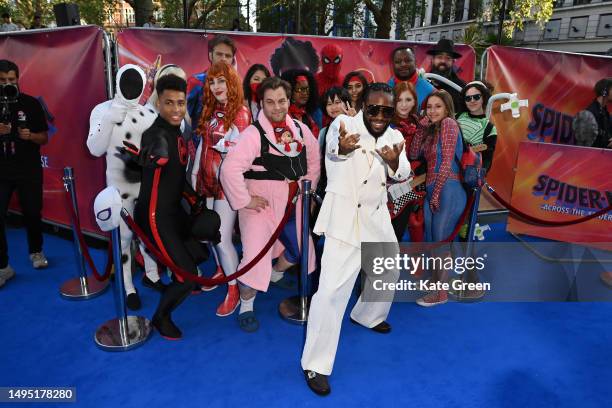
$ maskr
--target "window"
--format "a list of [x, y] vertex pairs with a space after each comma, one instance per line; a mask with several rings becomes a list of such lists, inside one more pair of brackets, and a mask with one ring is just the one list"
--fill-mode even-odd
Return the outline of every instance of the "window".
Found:
[[582, 17], [576, 17], [572, 18], [570, 22], [569, 33], [568, 38], [585, 38], [588, 21], [588, 16], [584, 16]]
[[471, 0], [469, 4], [468, 19], [470, 20], [475, 19], [479, 16], [481, 8], [482, 0]]
[[429, 41], [432, 42], [437, 42], [439, 39], [438, 33], [436, 32], [430, 32], [429, 35]]
[[421, 42], [422, 40], [422, 38], [423, 34], [419, 33], [421, 34], [416, 34], [415, 37], [415, 41], [417, 42]]
[[573, 5], [579, 5], [590, 4], [591, 2], [591, 0], [574, 0], [573, 3]]
[[443, 0], [442, 19], [442, 23], [448, 23], [450, 20], [452, 1], [450, 0]]
[[546, 40], [555, 40], [559, 38], [561, 19], [557, 19], [553, 20], [549, 20], [546, 25], [544, 29], [544, 34], [543, 38]]
[[465, 4], [465, 0], [456, 0], [455, 3], [455, 17], [454, 21], [462, 21], [463, 19], [464, 8]]
[[457, 29], [453, 31], [453, 41], [456, 42], [462, 41], [463, 37], [462, 31], [461, 29]]
[[603, 37], [607, 37], [612, 36], [612, 14], [602, 14], [604, 15], [600, 15], [600, 19], [598, 28], [597, 32], [597, 36]]
[[440, 34], [440, 39], [445, 38], [449, 39], [449, 32], [447, 31], [442, 31]]

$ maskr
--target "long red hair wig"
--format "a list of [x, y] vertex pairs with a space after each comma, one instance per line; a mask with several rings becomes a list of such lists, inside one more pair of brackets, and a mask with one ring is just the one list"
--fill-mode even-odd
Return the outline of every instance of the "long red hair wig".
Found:
[[234, 121], [238, 111], [244, 106], [244, 96], [242, 86], [242, 82], [235, 69], [231, 66], [223, 62], [217, 62], [210, 67], [207, 73], [203, 94], [203, 104], [202, 115], [198, 124], [197, 133], [203, 135], [205, 131], [207, 123], [212, 117], [217, 101], [210, 89], [210, 81], [215, 78], [223, 76], [226, 80], [227, 84], [227, 95], [228, 99], [225, 108], [225, 123], [228, 128]]

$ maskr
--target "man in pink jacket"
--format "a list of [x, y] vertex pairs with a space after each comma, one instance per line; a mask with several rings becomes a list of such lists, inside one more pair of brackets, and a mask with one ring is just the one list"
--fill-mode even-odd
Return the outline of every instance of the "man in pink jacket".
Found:
[[[274, 76], [263, 81], [258, 90], [262, 110], [257, 121], [242, 132], [238, 143], [227, 155], [220, 169], [220, 179], [225, 193], [233, 209], [238, 211], [243, 249], [243, 257], [238, 267], [239, 271], [259, 254], [282, 220], [287, 205], [290, 183], [300, 183], [300, 179], [310, 179], [315, 186], [320, 174], [320, 156], [318, 143], [308, 128], [303, 124], [294, 120], [288, 115], [291, 87], [287, 82]], [[295, 209], [276, 243], [251, 270], [238, 279], [241, 299], [238, 321], [242, 330], [252, 333], [260, 327], [253, 310], [253, 304], [257, 291], [266, 291], [270, 282], [282, 279], [285, 270], [299, 262], [301, 230], [301, 211], [301, 200], [297, 201]], [[309, 238], [309, 273], [315, 269], [315, 257], [312, 240]], [[278, 257], [277, 262], [272, 267], [272, 259]]]

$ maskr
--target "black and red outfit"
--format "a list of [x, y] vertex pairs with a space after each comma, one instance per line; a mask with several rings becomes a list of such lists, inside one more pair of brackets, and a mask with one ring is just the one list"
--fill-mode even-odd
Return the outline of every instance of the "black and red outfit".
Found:
[[[177, 266], [193, 275], [197, 275], [197, 264], [205, 260], [208, 255], [206, 248], [198, 240], [213, 240], [217, 238], [220, 222], [218, 215], [212, 210], [202, 209], [195, 219], [193, 212], [189, 216], [181, 205], [182, 198], [186, 198], [190, 204], [202, 203], [185, 179], [185, 173], [188, 160], [188, 152], [179, 126], [173, 126], [159, 115], [152, 126], [143, 133], [139, 158], [139, 162], [143, 165], [141, 187], [134, 213], [136, 222], [143, 230], [163, 255], [172, 260]], [[173, 281], [163, 293], [152, 322], [162, 335], [172, 338], [180, 338], [181, 334], [170, 320], [170, 314], [190, 293], [196, 287], [195, 283], [183, 280], [175, 275]]]
[[[411, 242], [422, 242], [424, 238], [423, 198], [417, 200], [399, 204], [392, 201], [389, 202], [392, 215], [392, 223], [398, 242], [401, 242], [407, 226], [409, 233]], [[419, 125], [417, 115], [412, 115], [407, 118], [403, 118], [393, 124], [392, 127], [400, 131], [405, 141], [406, 154], [408, 155], [413, 139], [417, 132], [417, 128]], [[426, 163], [416, 160], [411, 160], [410, 164], [415, 176], [423, 175], [426, 171]], [[414, 199], [416, 193], [424, 196], [425, 190], [425, 185], [421, 184], [415, 188], [413, 192], [409, 193], [410, 198]], [[402, 209], [397, 211], [398, 207]]]
[[299, 107], [293, 103], [290, 103], [288, 114], [289, 113], [290, 117], [303, 123], [310, 129], [314, 137], [318, 139], [320, 129], [315, 119], [307, 112], [305, 107]]

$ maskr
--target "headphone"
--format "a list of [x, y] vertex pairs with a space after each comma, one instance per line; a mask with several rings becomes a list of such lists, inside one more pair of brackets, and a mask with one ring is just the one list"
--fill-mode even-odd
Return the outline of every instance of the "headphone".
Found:
[[178, 65], [173, 64], [169, 64], [165, 66], [159, 71], [158, 79], [159, 77], [160, 79], [162, 75], [161, 74], [166, 70], [173, 67], [178, 67]]

